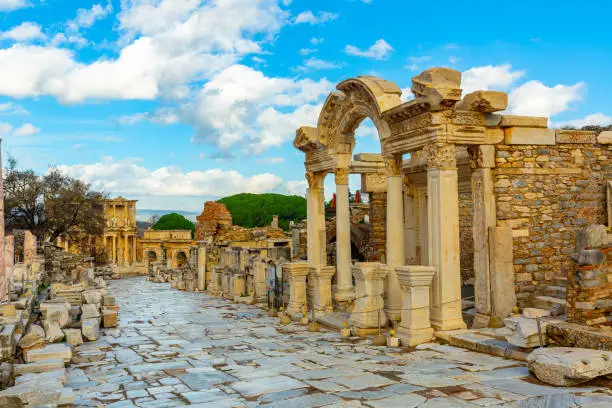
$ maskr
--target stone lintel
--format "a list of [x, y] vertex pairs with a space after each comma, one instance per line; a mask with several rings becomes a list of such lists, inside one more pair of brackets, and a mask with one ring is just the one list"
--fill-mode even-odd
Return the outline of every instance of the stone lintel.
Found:
[[582, 170], [579, 168], [499, 168], [499, 167], [495, 169], [496, 175], [550, 175], [573, 174], [581, 174]]
[[506, 127], [504, 130], [506, 144], [531, 145], [552, 145], [556, 144], [555, 130], [553, 129], [532, 127]]
[[505, 135], [503, 129], [499, 128], [488, 128], [486, 129], [485, 140], [485, 144], [499, 144], [504, 142]]
[[501, 120], [498, 126], [505, 127], [522, 127], [543, 128], [547, 128], [548, 124], [548, 118], [546, 117], [516, 116], [518, 115], [503, 115]]
[[296, 132], [296, 136], [293, 143], [296, 148], [306, 153], [314, 150], [318, 148], [319, 144], [317, 138], [317, 129], [313, 127], [308, 127], [304, 126], [299, 128]]
[[283, 272], [287, 273], [289, 278], [296, 277], [307, 276], [309, 271], [309, 267], [307, 262], [292, 262], [283, 264], [282, 269], [283, 267]]
[[385, 168], [385, 163], [381, 160], [380, 162], [368, 161], [352, 161], [350, 164], [349, 170], [351, 174], [360, 174], [371, 173], [384, 172]]
[[579, 144], [593, 144], [597, 142], [597, 136], [596, 132], [592, 131], [568, 130], [560, 129], [556, 129], [556, 143]]
[[383, 162], [383, 158], [381, 154], [377, 153], [361, 153], [354, 155], [354, 161], [371, 162]]
[[372, 173], [362, 174], [361, 179], [362, 191], [366, 193], [383, 193], [387, 192], [387, 180], [386, 173], [382, 172], [377, 173]]
[[334, 156], [330, 155], [327, 150], [315, 150], [317, 151], [308, 152], [306, 155], [306, 161], [305, 165], [307, 171], [316, 172], [331, 172], [336, 166], [336, 161]]

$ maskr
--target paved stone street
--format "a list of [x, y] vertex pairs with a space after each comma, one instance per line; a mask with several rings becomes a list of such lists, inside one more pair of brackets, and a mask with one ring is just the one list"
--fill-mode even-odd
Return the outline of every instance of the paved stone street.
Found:
[[84, 344], [76, 349], [76, 358], [86, 362], [71, 365], [67, 385], [75, 390], [77, 406], [139, 407], [168, 407], [186, 405], [205, 407], [386, 407], [467, 407], [482, 406], [535, 407], [612, 406], [612, 391], [602, 382], [574, 388], [557, 388], [541, 385], [528, 372], [525, 366], [513, 360], [494, 357], [436, 343], [428, 343], [411, 352], [369, 346], [369, 341], [360, 339], [342, 339], [336, 331], [310, 333], [296, 323], [284, 328], [257, 307], [236, 304], [200, 293], [190, 293], [171, 289], [169, 284], [150, 283], [143, 278], [129, 278], [110, 282], [108, 287], [120, 306], [120, 323], [118, 329], [105, 329], [106, 335], [99, 341]]

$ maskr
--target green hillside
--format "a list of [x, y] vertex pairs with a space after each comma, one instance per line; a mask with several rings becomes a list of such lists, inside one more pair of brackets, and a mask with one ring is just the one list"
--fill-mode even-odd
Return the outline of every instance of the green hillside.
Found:
[[224, 204], [231, 213], [234, 224], [249, 228], [270, 225], [273, 215], [279, 215], [279, 227], [285, 230], [289, 230], [289, 221], [293, 220], [296, 223], [306, 218], [307, 210], [306, 199], [298, 196], [290, 196], [278, 194], [253, 194], [243, 193], [224, 198], [218, 201]]
[[192, 222], [187, 219], [182, 215], [175, 213], [171, 213], [162, 216], [152, 227], [153, 230], [192, 230], [192, 238], [195, 231], [195, 226]]

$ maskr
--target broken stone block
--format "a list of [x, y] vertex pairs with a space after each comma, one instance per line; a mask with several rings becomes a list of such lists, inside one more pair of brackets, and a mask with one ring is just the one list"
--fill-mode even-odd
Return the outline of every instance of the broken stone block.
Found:
[[64, 387], [66, 388], [62, 388], [60, 397], [58, 403], [58, 405], [63, 406], [71, 406], [74, 404], [75, 400], [75, 396], [74, 392], [72, 388]]
[[69, 314], [70, 304], [60, 303], [55, 304], [46, 304], [44, 308], [41, 304], [41, 310], [43, 313], [43, 319], [49, 321], [57, 323], [61, 328], [65, 326], [70, 323], [70, 318]]
[[77, 346], [81, 344], [83, 344], [83, 340], [82, 336], [81, 331], [80, 329], [64, 329], [65, 338], [67, 343], [73, 346]]
[[103, 295], [102, 304], [104, 306], [113, 306], [116, 304], [115, 301], [115, 297], [113, 296], [105, 295], [104, 297]]
[[70, 310], [69, 311], [69, 315], [71, 322], [74, 322], [78, 320], [79, 316], [81, 313], [81, 307], [79, 306], [71, 306]]
[[585, 249], [600, 248], [607, 246], [607, 233], [605, 225], [590, 225], [585, 229], [577, 232], [575, 239], [575, 248], [577, 252], [579, 252]]
[[102, 296], [100, 292], [101, 291], [93, 290], [87, 290], [82, 292], [82, 296], [84, 304], [97, 304], [99, 305], [102, 301]]
[[2, 326], [0, 326], [0, 347], [1, 355], [2, 359], [10, 359], [14, 357], [16, 346], [15, 336], [16, 334], [16, 325], [12, 324], [5, 324]]
[[13, 371], [15, 376], [33, 373], [40, 373], [64, 369], [65, 365], [62, 359], [56, 358], [58, 359], [48, 359], [28, 364], [15, 364], [13, 367]]
[[585, 382], [597, 377], [610, 374], [612, 373], [612, 352], [587, 349], [564, 347], [553, 347], [549, 348], [541, 348], [533, 351], [527, 358], [529, 370], [533, 372], [540, 381], [557, 386], [571, 386]]
[[83, 335], [86, 339], [90, 341], [96, 341], [99, 337], [99, 321], [96, 317], [95, 319], [88, 319], [83, 321], [81, 330]]
[[[511, 344], [518, 347], [531, 348], [540, 346], [540, 337], [538, 331], [537, 319], [528, 318], [521, 316], [515, 316], [504, 319], [504, 324], [507, 329], [511, 330], [511, 335], [506, 335], [506, 340]], [[560, 320], [547, 320], [541, 319], [540, 322], [542, 342], [542, 346], [548, 344], [548, 338], [546, 332], [547, 325], [551, 323], [558, 323]]]
[[24, 352], [24, 358], [27, 363], [30, 363], [39, 361], [49, 359], [61, 358], [64, 362], [68, 363], [72, 357], [72, 346], [68, 345], [64, 343], [58, 343], [56, 344], [51, 344], [39, 349], [32, 349]]
[[447, 68], [432, 68], [424, 71], [418, 75], [412, 78], [412, 91], [416, 99], [422, 99], [430, 104], [432, 110], [438, 110], [442, 109], [446, 106], [452, 105], [461, 99], [462, 92], [460, 88], [461, 78], [461, 72]]
[[50, 343], [55, 343], [60, 341], [64, 338], [64, 334], [59, 324], [55, 321], [43, 320], [42, 324], [45, 332], [45, 340]]
[[45, 344], [45, 332], [43, 328], [37, 325], [32, 324], [29, 328], [26, 334], [20, 339], [19, 343], [19, 347], [25, 350], [28, 349], [43, 347]]
[[460, 102], [455, 105], [455, 110], [475, 111], [485, 113], [491, 113], [505, 110], [507, 108], [508, 100], [507, 94], [503, 92], [493, 91], [477, 91], [466, 95]]
[[16, 315], [16, 309], [15, 305], [11, 304], [4, 304], [2, 308], [2, 315], [5, 317], [15, 317]]
[[98, 304], [85, 304], [81, 306], [82, 312], [81, 319], [84, 320], [101, 317], [100, 316], [100, 305]]
[[530, 318], [534, 319], [540, 317], [546, 317], [551, 315], [551, 312], [547, 310], [543, 309], [533, 308], [525, 308], [522, 313], [523, 317]]
[[103, 313], [103, 327], [108, 328], [113, 327], [117, 327], [118, 323], [118, 314], [116, 311], [110, 310], [104, 310]]
[[0, 406], [5, 407], [45, 406], [58, 404], [62, 391], [62, 384], [52, 381], [37, 383], [34, 385], [26, 383], [19, 384], [0, 392]]

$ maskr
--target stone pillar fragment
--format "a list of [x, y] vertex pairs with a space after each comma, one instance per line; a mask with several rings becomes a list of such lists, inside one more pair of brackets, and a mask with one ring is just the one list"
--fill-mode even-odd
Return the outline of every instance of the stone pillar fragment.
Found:
[[310, 267], [309, 280], [311, 276], [314, 281], [313, 296], [313, 308], [317, 314], [326, 314], [332, 312], [332, 278], [336, 270], [334, 266], [324, 266], [320, 265], [316, 267]]
[[507, 317], [512, 313], [517, 301], [514, 286], [515, 281], [513, 260], [513, 243], [512, 228], [508, 226], [502, 227], [490, 227], [488, 236], [489, 238], [489, 253], [491, 288], [491, 308], [492, 316], [503, 318]]
[[340, 302], [344, 302], [353, 299], [355, 294], [352, 282], [351, 271], [351, 252], [350, 229], [349, 193], [348, 184], [348, 179], [349, 173], [348, 168], [340, 168], [335, 171], [336, 193], [336, 266], [337, 270], [335, 299]]
[[198, 261], [197, 265], [198, 289], [201, 291], [205, 290], [206, 286], [205, 278], [206, 276], [206, 246], [198, 246]]
[[291, 315], [300, 315], [307, 304], [306, 291], [306, 278], [309, 271], [308, 264], [305, 262], [297, 262], [295, 263], [287, 263], [282, 266], [283, 270], [283, 274], [287, 275], [290, 287], [290, 295], [289, 304], [286, 311]]
[[413, 266], [395, 267], [397, 276], [403, 291], [403, 302], [401, 323], [397, 331], [397, 336], [401, 339], [402, 345], [407, 346], [412, 346], [431, 341], [434, 335], [434, 331], [430, 322], [430, 286], [433, 278], [436, 272], [436, 267], [426, 266]]
[[401, 306], [401, 290], [393, 267], [403, 265], [405, 261], [404, 252], [404, 233], [403, 229], [404, 221], [403, 209], [404, 205], [403, 200], [403, 179], [401, 173], [401, 163], [402, 159], [401, 155], [394, 155], [396, 156], [384, 158], [387, 169], [387, 229], [386, 252], [386, 262], [389, 267], [386, 285], [386, 300], [385, 311], [389, 319], [393, 321], [399, 319]]
[[489, 227], [496, 227], [496, 207], [493, 183], [492, 169], [495, 165], [495, 147], [491, 145], [469, 147], [471, 159], [472, 174], [471, 178], [473, 205], [473, 228], [475, 289], [475, 298], [476, 314], [474, 319], [473, 328], [487, 327], [492, 314], [491, 293], [491, 284], [489, 250]]
[[385, 304], [383, 297], [385, 290], [385, 279], [388, 278], [388, 267], [380, 263], [357, 263], [352, 269], [353, 274], [356, 282], [356, 298], [353, 310], [350, 317], [350, 321], [352, 325], [360, 329], [376, 329], [380, 323], [381, 328], [386, 325], [387, 317], [384, 312]]
[[437, 267], [437, 272], [433, 279], [432, 294], [431, 323], [436, 330], [450, 330], [467, 328], [462, 319], [461, 295], [460, 256], [458, 202], [458, 177], [456, 163], [456, 150], [454, 145], [450, 144], [437, 143], [426, 146], [423, 151], [427, 160], [428, 226], [428, 265]]

